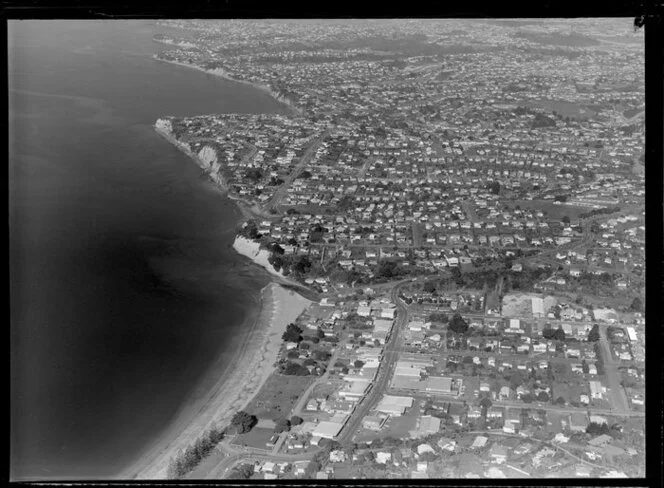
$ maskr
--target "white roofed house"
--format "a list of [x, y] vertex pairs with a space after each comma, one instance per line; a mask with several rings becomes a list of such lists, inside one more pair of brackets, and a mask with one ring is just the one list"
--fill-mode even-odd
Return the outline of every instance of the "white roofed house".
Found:
[[335, 438], [339, 433], [343, 427], [344, 423], [327, 421], [321, 421], [316, 427], [312, 433], [312, 435], [317, 436], [324, 438], [331, 439]]
[[591, 381], [590, 380], [589, 385], [592, 400], [593, 399], [602, 399], [605, 389], [599, 381]]

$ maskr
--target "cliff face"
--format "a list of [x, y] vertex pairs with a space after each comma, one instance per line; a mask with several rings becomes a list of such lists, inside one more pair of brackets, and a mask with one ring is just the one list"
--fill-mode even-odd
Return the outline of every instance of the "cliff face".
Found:
[[170, 120], [168, 119], [163, 119], [161, 118], [157, 120], [155, 124], [155, 128], [164, 132], [168, 134], [172, 134], [172, 124]]
[[216, 165], [218, 170], [218, 162], [216, 150], [212, 146], [206, 145], [199, 151], [198, 156], [200, 160], [211, 168], [212, 168]]

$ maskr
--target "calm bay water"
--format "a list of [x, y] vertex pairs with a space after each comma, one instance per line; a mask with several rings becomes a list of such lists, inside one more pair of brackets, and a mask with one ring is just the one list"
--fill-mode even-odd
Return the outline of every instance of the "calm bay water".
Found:
[[13, 479], [112, 478], [165, 428], [183, 405], [203, 392], [194, 390], [197, 383], [218, 357], [229, 358], [243, 337], [241, 323], [267, 278], [242, 263], [229, 246], [240, 214], [231, 202], [221, 197], [189, 159], [152, 131], [152, 125], [159, 116], [231, 112], [250, 113], [287, 112], [285, 107], [260, 91], [191, 70], [156, 62], [150, 56], [165, 47], [152, 42], [152, 34], [164, 31], [148, 21], [16, 21], [9, 24], [11, 365], [11, 473]]

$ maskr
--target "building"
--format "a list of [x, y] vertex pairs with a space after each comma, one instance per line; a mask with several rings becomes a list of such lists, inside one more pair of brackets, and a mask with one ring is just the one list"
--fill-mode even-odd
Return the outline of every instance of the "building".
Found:
[[412, 407], [413, 401], [413, 397], [405, 397], [399, 396], [385, 395], [375, 410], [395, 416], [401, 416], [407, 409]]
[[471, 446], [470, 445], [471, 449], [475, 449], [484, 447], [486, 444], [489, 438], [479, 435], [474, 440]]
[[371, 416], [366, 416], [362, 421], [363, 427], [369, 430], [379, 431], [382, 427], [387, 419], [387, 417]]
[[626, 327], [626, 331], [629, 339], [631, 342], [637, 342], [638, 337], [637, 336], [635, 329], [632, 327]]
[[318, 436], [322, 438], [333, 439], [339, 434], [343, 427], [345, 423], [326, 421], [321, 421], [315, 428], [312, 433], [313, 436]]
[[593, 399], [602, 399], [603, 397], [603, 388], [601, 382], [597, 381], [591, 381], [590, 380], [589, 385], [592, 400]]
[[426, 391], [436, 393], [448, 394], [452, 394], [452, 379], [448, 377], [434, 377], [432, 376], [427, 379]]
[[493, 462], [500, 464], [504, 463], [507, 459], [507, 449], [503, 445], [497, 444], [493, 444], [489, 452], [489, 456]]
[[361, 378], [359, 379], [355, 379], [352, 381], [347, 382], [343, 389], [339, 390], [339, 395], [342, 397], [353, 400], [354, 399], [358, 399], [363, 396], [364, 396], [367, 391], [371, 385], [370, 381], [366, 379]]

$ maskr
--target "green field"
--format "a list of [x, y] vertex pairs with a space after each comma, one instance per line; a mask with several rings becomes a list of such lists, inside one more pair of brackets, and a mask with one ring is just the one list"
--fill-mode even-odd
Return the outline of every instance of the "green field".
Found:
[[252, 400], [245, 410], [259, 418], [272, 419], [288, 418], [294, 405], [302, 394], [316, 378], [312, 376], [292, 376], [282, 375], [275, 372], [268, 379], [259, 392]]
[[588, 106], [564, 101], [544, 100], [538, 101], [524, 101], [519, 103], [519, 105], [531, 108], [546, 110], [550, 113], [556, 112], [563, 117], [568, 117], [576, 119], [585, 120], [595, 116], [597, 112]]
[[246, 446], [259, 449], [270, 449], [265, 445], [274, 434], [274, 430], [272, 429], [258, 427], [254, 427], [250, 432], [236, 436], [232, 443], [241, 446]]
[[511, 208], [519, 207], [523, 210], [539, 210], [543, 212], [547, 218], [554, 219], [562, 219], [563, 216], [567, 216], [573, 221], [579, 218], [578, 216], [589, 211], [590, 209], [581, 207], [569, 206], [564, 204], [556, 205], [552, 201], [542, 200], [516, 200], [508, 205]]

